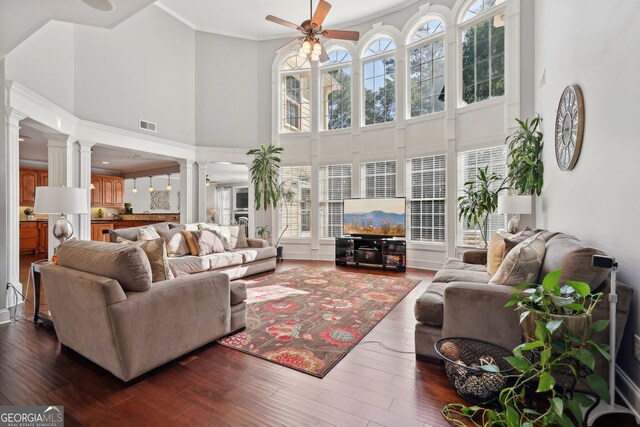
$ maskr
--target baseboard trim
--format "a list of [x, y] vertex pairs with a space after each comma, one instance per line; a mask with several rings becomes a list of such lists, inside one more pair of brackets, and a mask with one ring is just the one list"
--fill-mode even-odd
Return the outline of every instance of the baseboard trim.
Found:
[[626, 373], [618, 366], [616, 366], [616, 390], [626, 405], [634, 414], [636, 418], [640, 418], [640, 389]]
[[0, 325], [9, 323], [11, 322], [10, 311], [7, 309], [1, 309], [0, 312]]

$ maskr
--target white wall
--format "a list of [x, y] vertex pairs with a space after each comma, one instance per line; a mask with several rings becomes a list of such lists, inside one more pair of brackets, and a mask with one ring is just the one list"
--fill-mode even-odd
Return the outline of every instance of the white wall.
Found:
[[20, 83], [69, 112], [74, 113], [75, 97], [74, 81], [75, 77], [74, 56], [74, 39], [75, 25], [56, 21], [51, 21], [9, 53], [6, 58], [6, 79], [16, 81]]
[[[180, 182], [178, 178], [178, 174], [173, 174], [171, 178], [172, 189], [170, 195], [170, 209], [166, 210], [151, 210], [150, 207], [151, 196], [148, 190], [149, 186], [149, 177], [138, 178], [136, 181], [137, 193], [132, 193], [133, 185], [133, 179], [125, 179], [125, 190], [124, 199], [125, 203], [132, 203], [132, 208], [134, 213], [141, 213], [148, 210], [152, 213], [177, 213], [181, 211], [178, 208], [178, 193], [181, 189]], [[158, 191], [165, 190], [167, 185], [167, 176], [157, 176], [152, 178], [153, 188]]]
[[196, 59], [195, 78], [197, 90], [195, 99], [196, 111], [195, 127], [197, 145], [204, 146], [243, 148], [250, 148], [257, 145], [258, 129], [258, 107], [256, 97], [260, 70], [258, 68], [258, 42], [201, 32], [195, 32], [195, 55]]
[[195, 137], [195, 32], [174, 18], [154, 6], [150, 6], [114, 28], [109, 30], [79, 25], [75, 27], [75, 80], [76, 115], [84, 119], [125, 129], [139, 132], [138, 119], [144, 119], [157, 123], [157, 136], [194, 145]]
[[[635, 189], [640, 173], [637, 164], [640, 154], [636, 125], [638, 118], [638, 88], [637, 77], [640, 66], [640, 45], [637, 41], [637, 30], [640, 26], [640, 2], [589, 2], [540, 0], [535, 2], [535, 108], [544, 118], [543, 127], [546, 137], [543, 158], [545, 165], [545, 185], [537, 210], [538, 226], [570, 233], [616, 257], [620, 265], [619, 279], [631, 285], [635, 290], [631, 315], [628, 322], [618, 363], [636, 385], [640, 384], [640, 364], [633, 358], [633, 334], [640, 334], [640, 253], [637, 248], [640, 235], [637, 220], [640, 210], [640, 200]], [[554, 153], [554, 132], [555, 110], [563, 89], [569, 84], [579, 84], [583, 91], [586, 117], [584, 139], [580, 157], [574, 170], [570, 172], [561, 172], [557, 166]], [[538, 84], [544, 73], [546, 83], [539, 89]]]

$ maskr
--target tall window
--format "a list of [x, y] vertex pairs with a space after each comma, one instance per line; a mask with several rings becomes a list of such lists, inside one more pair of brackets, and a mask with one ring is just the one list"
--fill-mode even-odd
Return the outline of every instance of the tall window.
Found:
[[446, 154], [437, 155], [414, 158], [407, 161], [407, 191], [410, 210], [409, 222], [410, 236], [411, 240], [416, 241], [445, 243], [446, 193]]
[[280, 131], [284, 133], [299, 132], [309, 132], [311, 129], [311, 83], [310, 62], [305, 58], [301, 58], [296, 55], [288, 58], [284, 63], [282, 67], [280, 79], [280, 104], [281, 114]]
[[320, 237], [338, 237], [342, 235], [343, 207], [343, 200], [351, 197], [352, 166], [349, 164], [341, 165], [320, 166]]
[[410, 110], [410, 117], [417, 117], [445, 110], [445, 45], [444, 36], [445, 24], [440, 18], [433, 18], [428, 20], [413, 31], [408, 38], [409, 48]]
[[220, 190], [220, 198], [221, 214], [220, 218], [221, 224], [227, 225], [231, 223], [231, 187], [222, 187]]
[[380, 161], [378, 162], [363, 163], [361, 167], [361, 193], [363, 198], [384, 198], [396, 196], [396, 165], [395, 161]]
[[396, 63], [395, 54], [396, 44], [391, 38], [385, 37], [374, 40], [366, 49], [363, 55], [364, 83], [364, 125], [370, 125], [392, 121], [396, 120], [396, 102], [395, 95]]
[[352, 58], [348, 51], [342, 49], [338, 49], [329, 53], [329, 59], [324, 65], [322, 71], [322, 98], [323, 102], [322, 125], [323, 130], [343, 129], [351, 127], [351, 79], [352, 75], [351, 62]]
[[311, 229], [311, 166], [295, 166], [293, 167], [281, 167], [281, 180], [283, 191], [280, 212], [280, 220], [279, 222], [280, 232], [284, 231], [283, 237], [309, 237]]
[[498, 96], [504, 95], [505, 88], [504, 81], [504, 45], [505, 13], [503, 7], [496, 7], [505, 0], [475, 0], [465, 11], [462, 18], [463, 29], [462, 36], [462, 98], [465, 103], [469, 104]]
[[[505, 178], [506, 174], [506, 152], [505, 147], [501, 145], [496, 147], [460, 152], [457, 159], [457, 186], [458, 196], [463, 193], [465, 183], [471, 181], [477, 181], [476, 176], [479, 168], [485, 168], [487, 165], [489, 174], [494, 172]], [[462, 221], [458, 221], [457, 228], [457, 243], [461, 246], [480, 246], [484, 244], [479, 230], [472, 225], [468, 226]], [[487, 239], [489, 239], [498, 229], [505, 228], [505, 217], [501, 214], [491, 214], [489, 221]], [[494, 184], [494, 189], [498, 188], [500, 182]]]

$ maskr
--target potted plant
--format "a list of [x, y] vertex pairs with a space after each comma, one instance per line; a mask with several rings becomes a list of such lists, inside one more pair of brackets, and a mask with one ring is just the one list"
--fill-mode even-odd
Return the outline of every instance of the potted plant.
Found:
[[262, 239], [267, 240], [271, 245], [271, 235], [270, 226], [268, 225], [265, 225], [261, 226], [257, 226], [255, 232], [256, 235]]
[[[501, 390], [496, 404], [468, 406], [456, 403], [446, 405], [440, 412], [451, 425], [464, 426], [463, 418], [478, 426], [539, 426], [584, 424], [582, 409], [593, 405], [593, 400], [585, 394], [574, 391], [575, 384], [579, 381], [600, 398], [609, 402], [609, 393], [605, 380], [595, 373], [595, 352], [601, 353], [610, 363], [608, 346], [593, 342], [590, 338], [591, 332], [604, 330], [608, 325], [608, 319], [591, 323], [590, 318], [592, 310], [603, 294], [590, 294], [586, 282], [566, 282], [571, 291], [559, 286], [559, 271], [555, 271], [545, 277], [542, 285], [533, 287], [534, 291], [519, 291], [512, 294], [513, 299], [504, 306], [511, 307], [516, 306], [521, 312], [521, 321], [529, 318], [534, 319], [533, 335], [514, 349], [511, 356], [504, 358], [518, 373], [507, 377], [511, 384]], [[589, 333], [575, 337], [565, 325], [568, 318], [576, 315], [589, 317]], [[480, 367], [492, 373], [498, 370], [494, 364]], [[531, 288], [532, 284], [526, 283], [521, 288]], [[570, 377], [573, 381], [568, 383], [564, 377]], [[572, 303], [563, 298], [574, 298]]]
[[508, 189], [506, 185], [507, 179], [502, 179], [502, 177], [493, 171], [490, 175], [488, 171], [488, 165], [483, 169], [478, 167], [478, 172], [475, 181], [469, 181], [464, 184], [463, 194], [458, 197], [459, 220], [464, 220], [467, 226], [479, 227], [485, 248], [487, 247], [488, 237], [488, 222], [492, 213], [496, 211], [498, 203], [498, 194], [502, 191]]
[[508, 179], [511, 187], [521, 194], [531, 195], [535, 194], [540, 196], [543, 185], [544, 168], [541, 156], [543, 147], [543, 133], [537, 130], [542, 119], [537, 115], [532, 119], [523, 121], [516, 118], [519, 128], [513, 134], [508, 137], [505, 142], [509, 147]]

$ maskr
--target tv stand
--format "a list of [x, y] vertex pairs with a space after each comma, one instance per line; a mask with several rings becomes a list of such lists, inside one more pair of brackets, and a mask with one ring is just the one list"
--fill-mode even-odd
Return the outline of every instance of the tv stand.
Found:
[[391, 266], [401, 272], [406, 272], [406, 241], [397, 239], [385, 238], [345, 237], [338, 237], [336, 240], [335, 264], [344, 266], [355, 263], [356, 267], [362, 264], [380, 265], [385, 269]]

